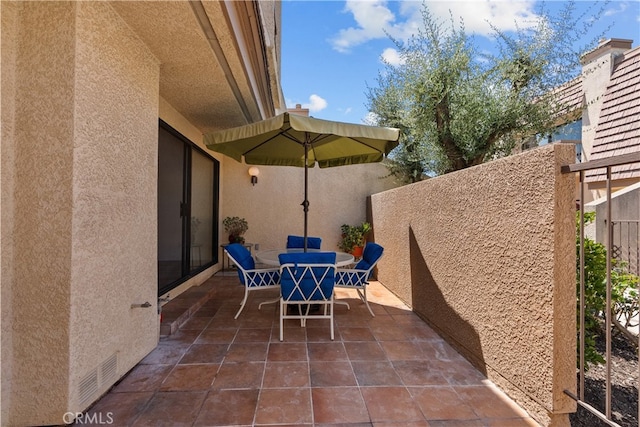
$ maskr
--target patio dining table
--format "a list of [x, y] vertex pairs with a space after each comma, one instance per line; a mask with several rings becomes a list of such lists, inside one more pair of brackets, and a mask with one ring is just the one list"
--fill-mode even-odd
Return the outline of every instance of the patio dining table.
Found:
[[[280, 266], [279, 256], [280, 254], [291, 253], [301, 253], [305, 251], [300, 248], [290, 248], [288, 249], [274, 249], [258, 251], [255, 255], [257, 260], [262, 263], [273, 266]], [[354, 262], [354, 256], [348, 253], [342, 252], [330, 251], [314, 249], [307, 249], [307, 252], [336, 252], [336, 266], [341, 267], [348, 266]]]

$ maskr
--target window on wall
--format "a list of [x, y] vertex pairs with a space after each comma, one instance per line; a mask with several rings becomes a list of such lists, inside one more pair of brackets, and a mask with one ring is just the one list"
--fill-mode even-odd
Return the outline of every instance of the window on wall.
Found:
[[158, 172], [158, 295], [164, 294], [206, 268], [218, 262], [214, 242], [218, 241], [217, 230], [219, 175], [219, 163], [161, 120], [159, 131]]

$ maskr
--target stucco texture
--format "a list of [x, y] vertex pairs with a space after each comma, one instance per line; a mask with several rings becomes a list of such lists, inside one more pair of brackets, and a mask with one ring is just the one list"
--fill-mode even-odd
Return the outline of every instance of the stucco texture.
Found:
[[561, 390], [575, 390], [575, 251], [574, 176], [560, 174], [560, 165], [573, 163], [573, 145], [555, 144], [372, 196], [373, 223], [376, 241], [385, 247], [385, 255], [379, 264], [378, 279], [435, 328], [479, 368], [544, 424], [563, 425], [569, 420], [563, 413], [575, 411], [575, 404]]
[[[277, 166], [258, 166], [260, 172], [257, 185], [252, 186], [248, 172], [249, 166], [229, 158], [221, 158], [223, 183], [221, 190], [223, 208], [220, 220], [227, 216], [242, 216], [248, 221], [249, 229], [245, 236], [247, 242], [258, 243], [261, 249], [284, 248], [288, 234], [303, 235], [304, 229], [304, 213], [301, 204], [304, 199], [304, 168]], [[366, 220], [367, 197], [374, 193], [387, 190], [396, 186], [392, 179], [388, 178], [388, 170], [381, 163], [353, 165], [321, 169], [317, 167], [309, 169], [308, 198], [309, 202], [308, 223], [308, 235], [322, 237], [322, 249], [337, 250], [340, 237], [340, 226], [345, 223], [358, 224]], [[221, 243], [228, 243], [222, 223], [220, 229]]]
[[[81, 411], [156, 346], [158, 322], [155, 301], [157, 290], [157, 230], [156, 197], [159, 63], [105, 2], [22, 2], [2, 7], [2, 40], [10, 40], [12, 49], [2, 50], [2, 65], [11, 64], [9, 77], [3, 74], [2, 97], [3, 116], [2, 174], [2, 327], [2, 394], [3, 398], [2, 425], [59, 425], [65, 411]], [[80, 381], [97, 371], [97, 390], [80, 402]], [[101, 365], [114, 354], [118, 362], [111, 378], [102, 378]], [[149, 309], [131, 309], [131, 303], [152, 302]], [[8, 16], [12, 21], [10, 26], [3, 25]], [[5, 256], [12, 257], [8, 265]]]

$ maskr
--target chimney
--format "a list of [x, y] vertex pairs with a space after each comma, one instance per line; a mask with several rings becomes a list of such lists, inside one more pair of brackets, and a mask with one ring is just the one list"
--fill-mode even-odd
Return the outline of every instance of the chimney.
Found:
[[631, 49], [633, 40], [625, 39], [601, 40], [596, 48], [586, 53], [581, 57], [582, 71], [583, 110], [582, 115], [582, 134], [583, 156], [582, 161], [590, 160], [596, 128], [598, 123], [605, 93], [616, 65], [618, 58], [624, 58], [624, 53]]
[[633, 40], [611, 38], [613, 39], [601, 39], [597, 47], [594, 49], [583, 54], [581, 58], [581, 63], [585, 66], [594, 61], [606, 55], [610, 58], [614, 59], [627, 50], [631, 49]]
[[295, 108], [288, 108], [287, 111], [291, 114], [293, 114], [305, 116], [309, 117], [309, 109], [307, 108], [302, 108], [302, 104], [296, 104]]

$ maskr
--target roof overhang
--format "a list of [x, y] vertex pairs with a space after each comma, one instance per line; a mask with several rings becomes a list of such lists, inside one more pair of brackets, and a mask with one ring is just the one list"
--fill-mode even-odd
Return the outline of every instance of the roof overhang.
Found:
[[160, 61], [160, 96], [202, 132], [242, 125], [271, 117], [285, 108], [280, 82], [279, 51], [280, 2], [239, 1], [204, 1], [111, 1], [113, 8]]

